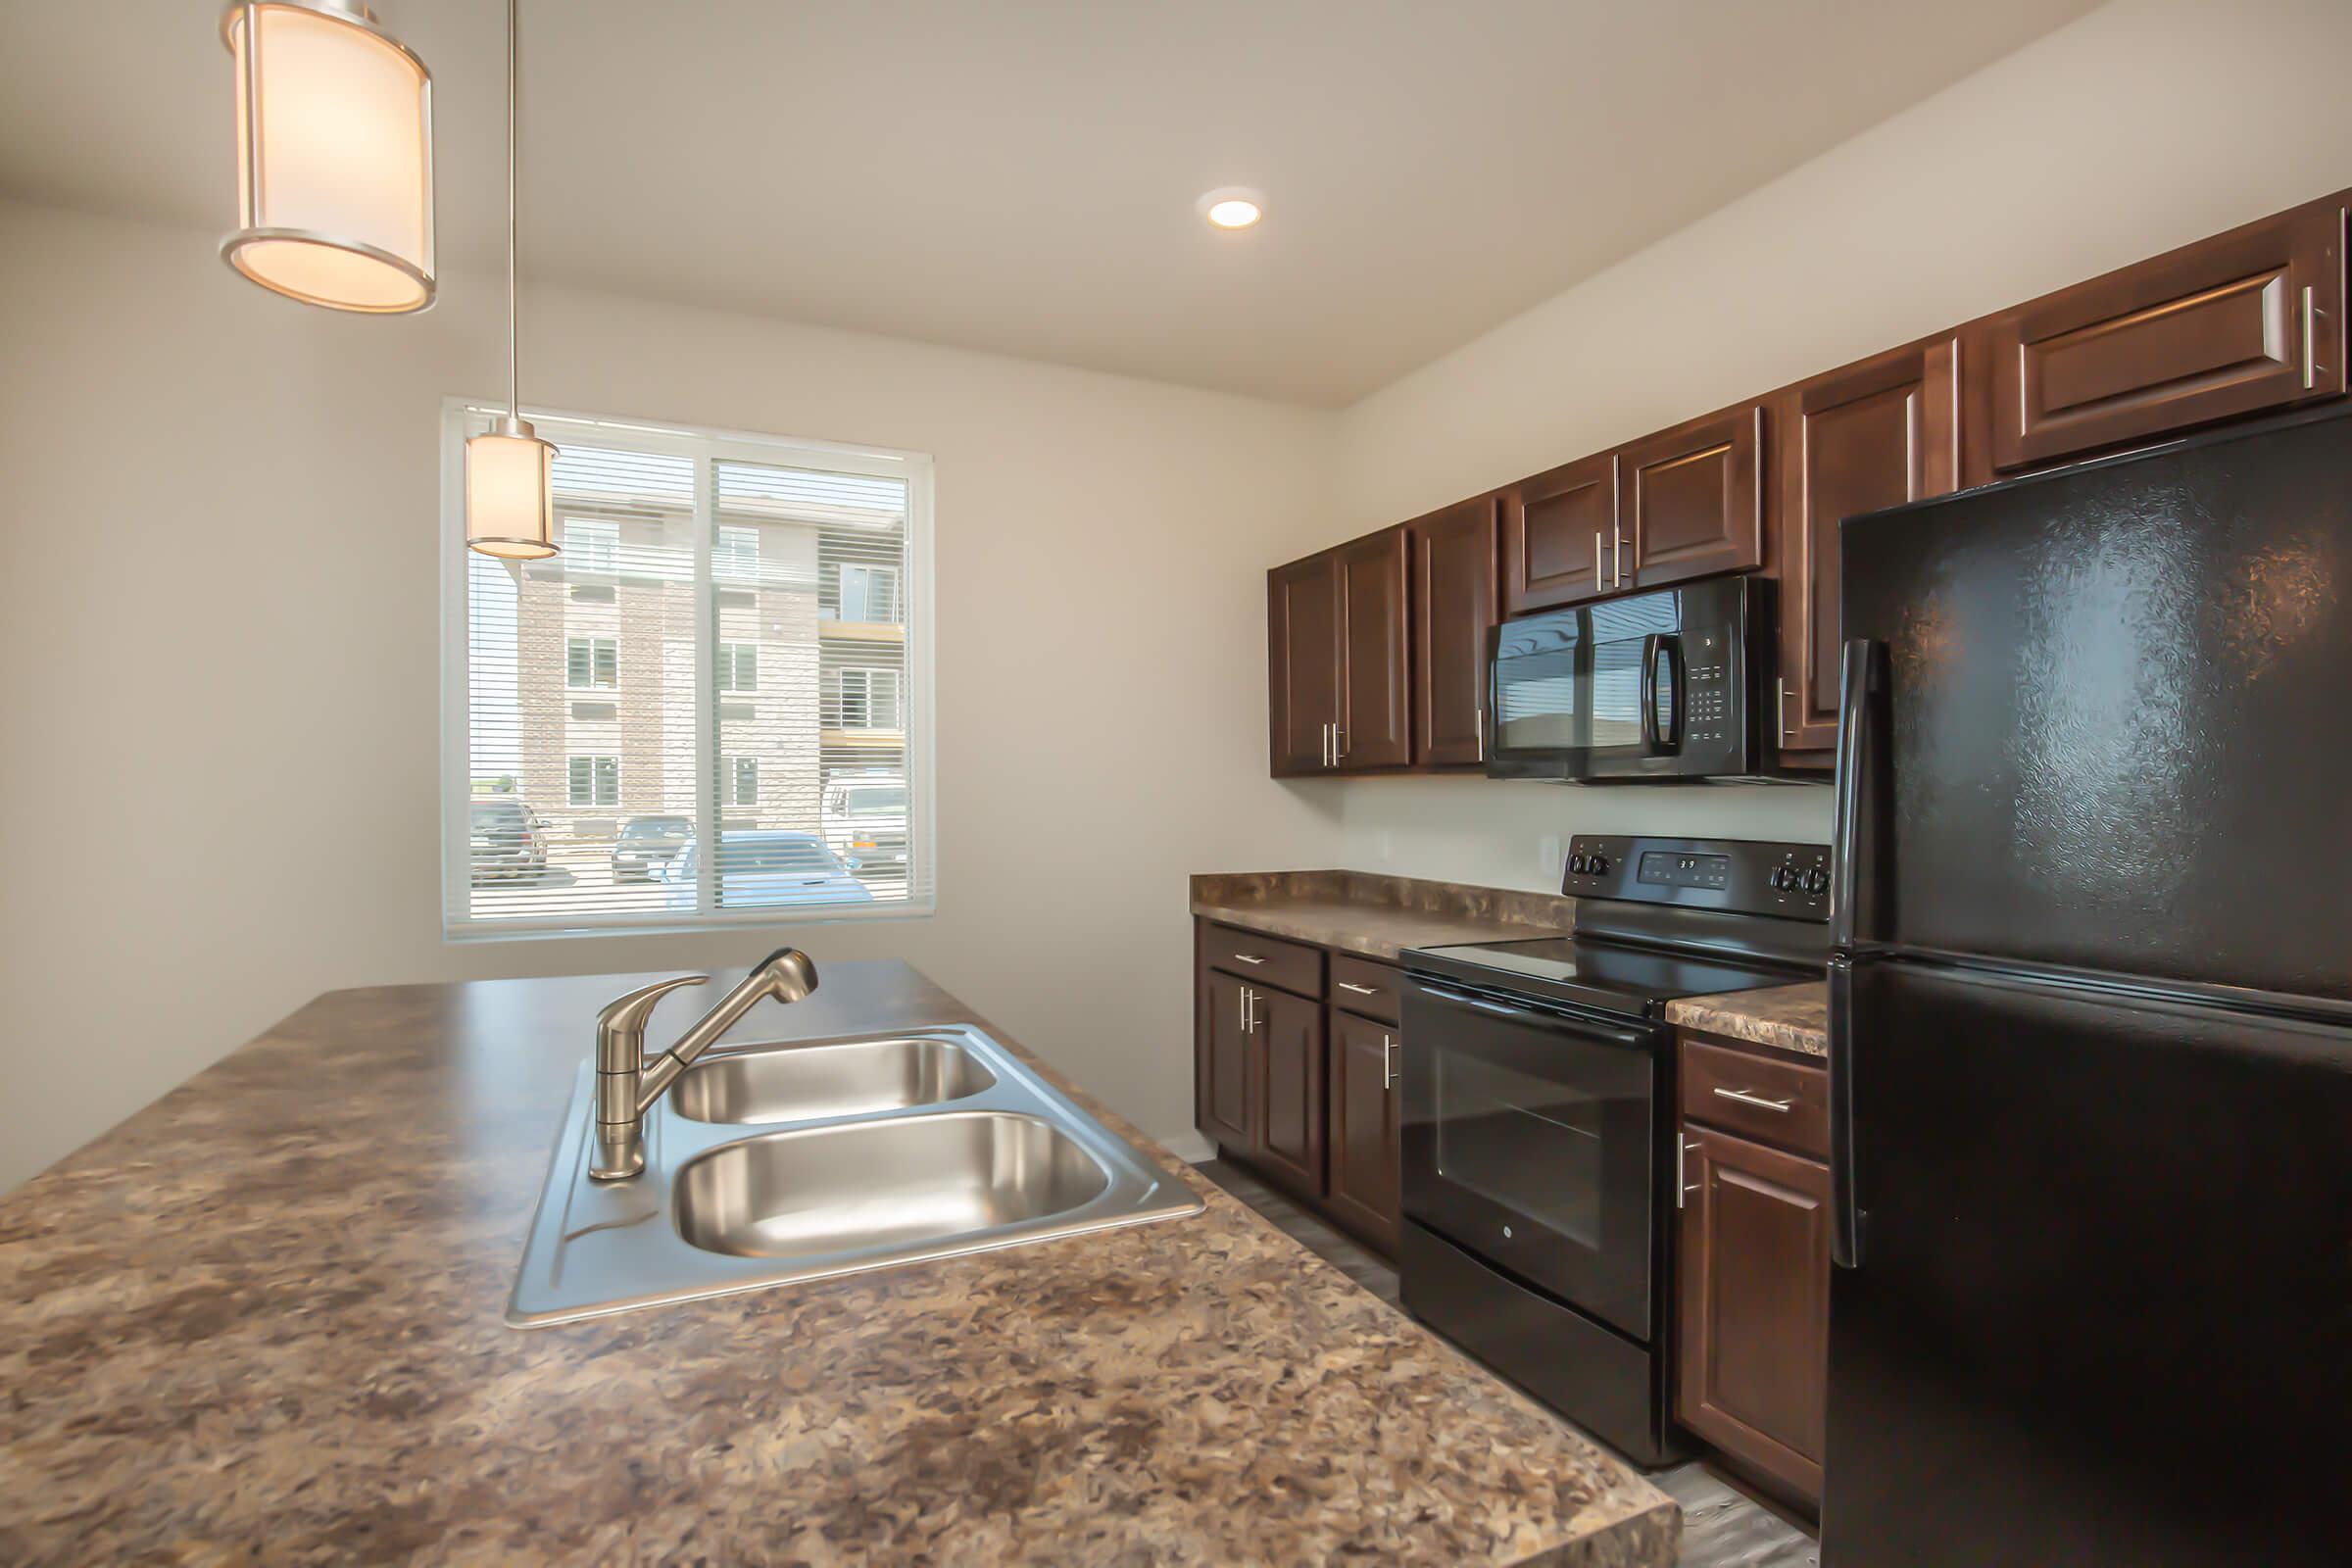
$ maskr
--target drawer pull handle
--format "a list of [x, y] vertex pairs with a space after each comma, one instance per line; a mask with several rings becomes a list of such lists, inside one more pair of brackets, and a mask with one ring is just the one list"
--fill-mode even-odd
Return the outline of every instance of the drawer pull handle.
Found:
[[1370, 996], [1379, 994], [1379, 988], [1373, 987], [1368, 987], [1345, 981], [1338, 982], [1341, 989], [1359, 995]]
[[1717, 1086], [1712, 1091], [1715, 1096], [1747, 1105], [1783, 1113], [1790, 1112], [1793, 1102], [1793, 1098], [1777, 1101], [1765, 1098], [1748, 1090], [1728, 1088]]
[[1259, 965], [1267, 961], [1263, 956], [1236, 953], [1233, 956], [1236, 960], [1254, 965]]

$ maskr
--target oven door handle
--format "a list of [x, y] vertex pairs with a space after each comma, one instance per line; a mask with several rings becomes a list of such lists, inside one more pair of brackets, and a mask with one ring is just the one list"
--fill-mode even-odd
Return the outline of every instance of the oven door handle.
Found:
[[1565, 1033], [1627, 1049], [1647, 1049], [1651, 1038], [1648, 1032], [1621, 1027], [1557, 1010], [1538, 1004], [1516, 1005], [1494, 1002], [1415, 979], [1414, 985], [1423, 996], [1447, 1004], [1473, 1008], [1531, 1027]]

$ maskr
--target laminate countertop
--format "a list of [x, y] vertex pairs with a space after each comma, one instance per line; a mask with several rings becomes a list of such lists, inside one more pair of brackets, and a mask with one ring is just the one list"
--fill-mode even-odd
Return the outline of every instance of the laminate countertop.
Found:
[[[0, 1202], [0, 1561], [270, 1560], [1296, 1563], [1348, 1560], [1666, 1565], [1676, 1554], [1680, 1518], [1670, 1499], [1577, 1433], [1318, 1259], [1053, 1073], [1054, 1083], [1201, 1194], [1200, 1216], [525, 1332], [501, 1317], [556, 1129], [599, 1004], [650, 975], [358, 989], [327, 994]], [[903, 963], [831, 963], [808, 1003], [759, 1010], [737, 1033], [756, 1039], [814, 1038], [981, 1019]], [[674, 1003], [656, 1030], [663, 1047], [695, 1008]]]
[[1828, 1054], [1826, 983], [1807, 983], [1675, 1001], [1668, 1004], [1666, 1016], [1673, 1025], [1824, 1057]]
[[1196, 916], [1392, 962], [1406, 949], [1465, 943], [1531, 939], [1564, 934], [1574, 926], [1574, 900], [1558, 896], [1348, 871], [1314, 871], [1197, 875], [1191, 879], [1191, 910]]

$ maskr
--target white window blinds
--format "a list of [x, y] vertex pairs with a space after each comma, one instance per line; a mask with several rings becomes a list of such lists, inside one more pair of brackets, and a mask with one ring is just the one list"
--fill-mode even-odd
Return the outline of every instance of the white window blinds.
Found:
[[928, 912], [933, 904], [927, 584], [930, 465], [921, 457], [531, 414], [540, 431], [560, 447], [553, 477], [559, 557], [529, 564], [494, 560], [464, 551], [463, 443], [496, 413], [453, 403], [444, 423], [448, 658], [444, 751], [445, 923], [452, 936], [534, 935]]

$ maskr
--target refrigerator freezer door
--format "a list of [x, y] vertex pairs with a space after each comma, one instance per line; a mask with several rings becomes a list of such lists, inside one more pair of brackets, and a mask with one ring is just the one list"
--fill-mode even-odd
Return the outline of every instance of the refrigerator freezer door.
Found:
[[1834, 1269], [1823, 1549], [1834, 1568], [2000, 1562], [2281, 1565], [2345, 1560], [2340, 1496], [2352, 1381], [2352, 1029], [1895, 960], [1855, 961], [1849, 975], [1852, 1194], [1865, 1217], [1859, 1267]]
[[2337, 414], [2281, 420], [1847, 521], [1842, 531], [1843, 635], [1887, 645], [1886, 754], [1890, 798], [1882, 852], [1885, 901], [1875, 935], [1887, 944], [2352, 1000], [2352, 831], [2346, 831], [2346, 781], [2352, 766], [2352, 419]]

